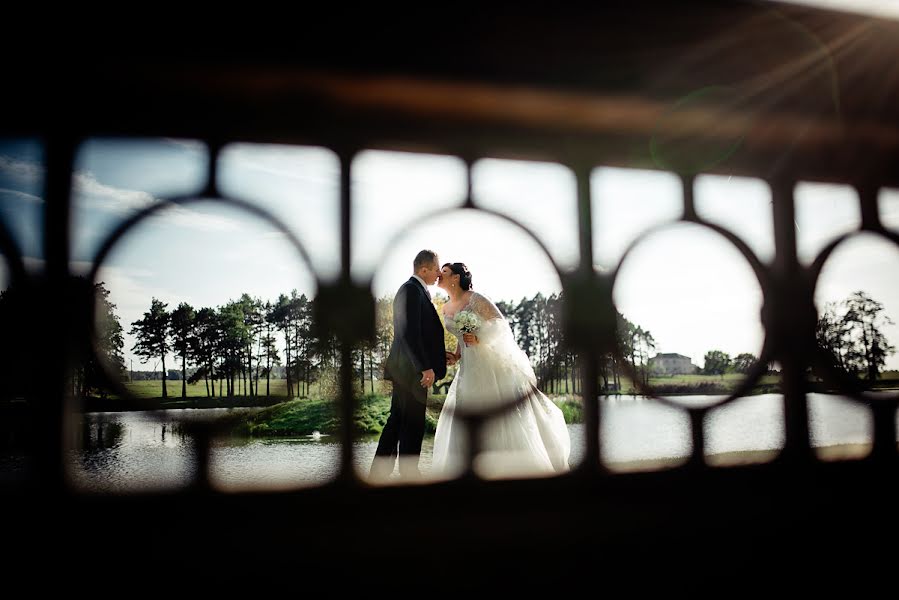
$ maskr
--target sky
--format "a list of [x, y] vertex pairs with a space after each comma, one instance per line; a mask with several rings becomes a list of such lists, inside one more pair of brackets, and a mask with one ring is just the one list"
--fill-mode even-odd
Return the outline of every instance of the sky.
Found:
[[[124, 326], [126, 365], [138, 370], [157, 368], [154, 361], [143, 363], [130, 351], [134, 341], [127, 331], [157, 297], [174, 309], [182, 301], [197, 307], [222, 305], [244, 293], [271, 301], [294, 290], [314, 297], [318, 281], [332, 280], [339, 272], [339, 162], [327, 149], [239, 144], [227, 147], [220, 158], [219, 188], [224, 195], [250, 202], [276, 217], [301, 244], [299, 250], [275, 224], [216, 201], [205, 200], [167, 210], [139, 224], [114, 247], [100, 273]], [[557, 164], [486, 159], [473, 164], [472, 187], [477, 206], [498, 214], [462, 209], [466, 186], [465, 164], [457, 157], [365, 151], [353, 162], [352, 277], [371, 286], [376, 296], [390, 295], [410, 276], [412, 258], [422, 248], [434, 249], [442, 261], [464, 261], [473, 273], [474, 289], [496, 300], [514, 300], [559, 292], [559, 274], [578, 266], [576, 183], [570, 170]], [[598, 168], [591, 175], [595, 269], [610, 273], [622, 262], [613, 293], [619, 311], [654, 335], [658, 351], [685, 354], [699, 366], [710, 349], [758, 354], [764, 336], [759, 320], [761, 293], [753, 272], [735, 248], [710, 230], [689, 224], [672, 224], [681, 212], [681, 185], [677, 178], [665, 172]], [[160, 139], [123, 141], [91, 140], [81, 147], [76, 165], [72, 269], [86, 273], [105, 236], [128, 216], [164, 197], [196, 194], [203, 186], [207, 156], [204, 146], [195, 142]], [[40, 146], [32, 141], [0, 140], [0, 220], [22, 249], [29, 268], [41, 268], [42, 159]], [[816, 293], [817, 303], [842, 299], [862, 288], [886, 306], [886, 314], [899, 322], [899, 249], [868, 233], [842, 244], [825, 266]], [[695, 201], [699, 215], [736, 233], [764, 263], [774, 256], [770, 190], [763, 181], [735, 177], [699, 176]], [[796, 222], [800, 259], [808, 265], [828, 241], [859, 226], [860, 218], [856, 194], [846, 187], [803, 183], [796, 188]], [[899, 232], [899, 191], [882, 192], [879, 206], [884, 223]], [[899, 327], [888, 327], [887, 337], [899, 347]], [[899, 369], [899, 356], [892, 356], [887, 367]], [[0, 285], [6, 286], [5, 267], [0, 267]]]

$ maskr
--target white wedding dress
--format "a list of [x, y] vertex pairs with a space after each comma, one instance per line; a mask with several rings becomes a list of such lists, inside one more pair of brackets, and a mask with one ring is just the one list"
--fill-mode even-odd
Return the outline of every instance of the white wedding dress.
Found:
[[[465, 307], [444, 319], [447, 330], [456, 336], [461, 352], [458, 371], [447, 393], [446, 400], [438, 421], [434, 442], [432, 472], [437, 476], [453, 476], [464, 470], [468, 444], [465, 423], [453, 415], [453, 410], [479, 411], [502, 404], [510, 406], [516, 398], [531, 393], [526, 400], [486, 423], [481, 436], [481, 452], [474, 463], [478, 473], [488, 477], [521, 476], [567, 471], [569, 467], [570, 439], [562, 411], [536, 387], [536, 376], [527, 356], [516, 343], [509, 324], [494, 304], [485, 296], [474, 292]], [[482, 324], [476, 334], [480, 343], [467, 347], [462, 340], [463, 333], [456, 327], [455, 318], [463, 310], [468, 310], [478, 315]]]

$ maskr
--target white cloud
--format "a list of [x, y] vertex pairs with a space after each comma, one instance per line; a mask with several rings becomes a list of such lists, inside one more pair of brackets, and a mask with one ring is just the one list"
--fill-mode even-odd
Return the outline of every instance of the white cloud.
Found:
[[[74, 183], [76, 198], [76, 206], [89, 207], [124, 216], [130, 215], [162, 201], [147, 192], [114, 187], [100, 182], [92, 173], [83, 172], [75, 174]], [[236, 231], [240, 229], [239, 223], [234, 218], [193, 210], [188, 207], [173, 204], [154, 214], [153, 218], [176, 226], [205, 231]]]
[[311, 181], [326, 185], [337, 184], [339, 180], [339, 164], [335, 155], [329, 150], [318, 147], [301, 147], [260, 144], [246, 144], [238, 143], [227, 146], [221, 153], [221, 171], [229, 171], [239, 167], [253, 170], [259, 173], [294, 180]]
[[204, 143], [194, 140], [188, 140], [172, 138], [163, 138], [164, 141], [196, 153], [200, 153], [207, 154], [207, 147]]
[[110, 211], [122, 214], [126, 214], [138, 211], [156, 202], [155, 198], [150, 194], [146, 192], [118, 188], [104, 184], [97, 180], [94, 175], [88, 172], [79, 172], [74, 177], [74, 186], [76, 195], [82, 195], [81, 200], [94, 206]]
[[27, 202], [39, 203], [43, 203], [43, 199], [40, 197], [33, 194], [7, 188], [0, 188], [0, 193], [15, 196], [18, 198]]
[[[76, 207], [84, 208], [89, 207], [124, 216], [132, 214], [160, 201], [161, 200], [144, 191], [121, 188], [102, 183], [92, 173], [83, 171], [74, 173], [73, 182]], [[155, 216], [177, 226], [208, 231], [235, 231], [240, 229], [239, 223], [234, 219], [219, 215], [198, 212], [187, 207], [173, 205]], [[15, 178], [23, 183], [37, 183], [43, 178], [44, 170], [43, 166], [35, 162], [18, 160], [7, 156], [0, 156], [0, 171]], [[15, 195], [25, 200], [35, 202], [44, 202], [40, 197], [17, 190], [0, 187], [0, 192]]]
[[10, 156], [0, 155], [0, 171], [22, 182], [31, 184], [38, 183], [43, 180], [44, 170], [43, 166], [32, 161], [24, 161], [9, 157]]
[[207, 231], [228, 232], [233, 232], [241, 230], [241, 225], [236, 219], [226, 216], [198, 212], [182, 206], [172, 205], [159, 213], [154, 218], [185, 228]]

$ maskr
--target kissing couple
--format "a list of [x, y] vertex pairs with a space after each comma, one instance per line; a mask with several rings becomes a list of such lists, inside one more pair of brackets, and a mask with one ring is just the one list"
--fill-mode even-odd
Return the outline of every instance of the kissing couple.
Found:
[[[562, 411], [538, 389], [535, 373], [526, 354], [516, 343], [509, 324], [495, 304], [488, 297], [473, 290], [472, 274], [462, 262], [440, 264], [437, 253], [422, 249], [413, 260], [413, 275], [398, 289], [393, 302], [394, 337], [385, 366], [385, 378], [394, 384], [390, 413], [382, 432], [370, 472], [370, 480], [383, 481], [392, 476], [398, 457], [400, 477], [404, 479], [420, 479], [419, 461], [424, 433], [428, 389], [447, 375], [447, 365], [459, 364], [459, 368], [448, 390], [435, 433], [431, 475], [449, 477], [460, 473], [466, 466], [468, 442], [465, 423], [452, 415], [457, 408], [472, 412], [489, 409], [525, 396], [525, 400], [484, 424], [477, 467], [487, 475], [522, 475], [565, 471], [569, 468], [570, 439]], [[450, 297], [442, 306], [445, 327], [456, 339], [456, 349], [448, 352], [444, 343], [444, 329], [427, 288], [436, 284]]]

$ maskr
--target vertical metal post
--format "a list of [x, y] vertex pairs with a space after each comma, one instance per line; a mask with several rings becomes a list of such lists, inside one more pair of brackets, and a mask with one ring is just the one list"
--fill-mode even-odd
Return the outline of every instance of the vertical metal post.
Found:
[[782, 384], [784, 396], [785, 436], [784, 458], [804, 460], [811, 456], [805, 376], [808, 345], [807, 335], [813, 335], [814, 331], [807, 331], [804, 324], [807, 307], [803, 304], [808, 300], [798, 259], [795, 220], [794, 180], [790, 179], [777, 179], [772, 182], [775, 253], [773, 268], [774, 290], [768, 290], [770, 304], [782, 313], [766, 323], [768, 327], [775, 326], [778, 330], [767, 334], [776, 336], [779, 346], [778, 356], [782, 367]]
[[[357, 477], [354, 471], [353, 460], [353, 424], [354, 402], [352, 390], [352, 350], [348, 339], [340, 338], [340, 400], [341, 462], [340, 474], [343, 480], [355, 481]], [[340, 174], [340, 223], [341, 245], [341, 269], [340, 280], [343, 288], [349, 291], [351, 284], [351, 166], [354, 153], [340, 152], [341, 169]]]
[[[599, 403], [598, 376], [598, 362], [601, 354], [597, 351], [599, 340], [595, 340], [586, 351], [580, 353], [583, 366], [582, 375], [583, 379], [582, 392], [586, 438], [585, 456], [582, 468], [587, 471], [592, 471], [600, 468], [600, 439], [601, 411]], [[580, 260], [579, 267], [579, 275], [587, 281], [595, 277], [593, 266], [594, 262], [591, 172], [590, 165], [579, 165], [574, 169], [577, 182], [577, 201]]]
[[[50, 304], [58, 299], [67, 297], [69, 290], [70, 221], [72, 177], [77, 143], [73, 137], [63, 132], [47, 137], [45, 147], [46, 178], [44, 184], [44, 237], [43, 242], [45, 265], [42, 285], [37, 287], [38, 298], [34, 298], [35, 322], [39, 325], [34, 339], [45, 340], [54, 339], [59, 341], [55, 351], [46, 355], [46, 376], [38, 378], [36, 397], [32, 398], [32, 428], [38, 484], [50, 492], [63, 492], [65, 483], [65, 462], [64, 458], [66, 417], [72, 395], [70, 387], [70, 365], [73, 349], [73, 314]], [[67, 303], [70, 307], [78, 303]]]

